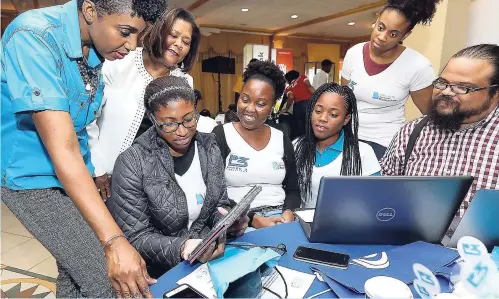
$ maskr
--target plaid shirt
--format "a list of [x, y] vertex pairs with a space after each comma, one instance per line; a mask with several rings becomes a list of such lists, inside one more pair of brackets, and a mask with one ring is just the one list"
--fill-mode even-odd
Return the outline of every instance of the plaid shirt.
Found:
[[475, 124], [459, 130], [455, 132], [447, 131], [438, 128], [430, 121], [423, 129], [415, 144], [407, 165], [407, 170], [405, 174], [403, 167], [408, 140], [415, 126], [421, 119], [415, 120], [406, 124], [393, 139], [385, 155], [380, 162], [383, 175], [433, 176], [458, 176], [469, 175], [474, 177], [474, 181], [459, 210], [457, 216], [462, 217], [476, 191], [480, 189], [499, 189], [499, 106], [482, 121]]

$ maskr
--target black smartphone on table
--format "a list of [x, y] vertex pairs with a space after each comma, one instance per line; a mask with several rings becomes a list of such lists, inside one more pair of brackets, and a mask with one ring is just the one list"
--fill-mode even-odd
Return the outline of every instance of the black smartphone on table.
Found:
[[302, 246], [299, 246], [296, 250], [293, 257], [297, 260], [315, 264], [323, 265], [331, 267], [335, 267], [345, 269], [347, 268], [351, 257], [347, 254], [330, 251]]
[[175, 288], [164, 293], [163, 298], [207, 298], [207, 297], [203, 295], [193, 288], [187, 284], [182, 284]]

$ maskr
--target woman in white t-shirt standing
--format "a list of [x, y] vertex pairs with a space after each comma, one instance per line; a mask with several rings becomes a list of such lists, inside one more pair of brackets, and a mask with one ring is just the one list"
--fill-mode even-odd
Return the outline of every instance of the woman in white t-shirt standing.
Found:
[[402, 45], [403, 40], [410, 35], [415, 25], [420, 24], [426, 25], [430, 23], [436, 11], [436, 5], [442, 0], [389, 0], [387, 6], [382, 10], [373, 30], [370, 42], [358, 44], [349, 49], [345, 57], [341, 73], [342, 85], [348, 85], [354, 92], [358, 101], [359, 119], [359, 138], [372, 146], [378, 158], [382, 157], [393, 137], [403, 125], [405, 121], [405, 106], [409, 95], [422, 113], [426, 114], [430, 104], [433, 87], [432, 82], [436, 77], [430, 61], [421, 54]]
[[[105, 83], [104, 96], [101, 108], [92, 124], [87, 127], [92, 162], [95, 169], [95, 183], [103, 199], [110, 197], [110, 177], [117, 157], [132, 144], [134, 140], [152, 126], [151, 120], [145, 116], [144, 95], [147, 85], [156, 78], [167, 76], [183, 77], [193, 88], [193, 79], [188, 73], [194, 66], [197, 60], [199, 43], [201, 37], [199, 29], [190, 13], [183, 9], [178, 8], [167, 11], [145, 34], [143, 38], [144, 48], [138, 48], [119, 60], [105, 62], [102, 71]], [[201, 126], [197, 129], [202, 131]]]
[[315, 209], [321, 177], [338, 176], [379, 175], [381, 169], [373, 149], [368, 144], [358, 141], [358, 124], [357, 101], [351, 89], [345, 86], [341, 86], [334, 82], [324, 84], [315, 91], [310, 100], [305, 131], [305, 135], [297, 140], [295, 144], [295, 153], [298, 172], [298, 181], [301, 189], [302, 207]]
[[267, 61], [256, 61], [249, 64], [243, 75], [243, 85], [237, 104], [237, 114], [240, 121], [229, 123], [215, 127], [214, 131], [225, 163], [225, 175], [229, 199], [239, 202], [248, 191], [255, 185], [260, 185], [262, 189], [250, 206], [250, 226], [254, 228], [262, 228], [294, 220], [293, 210], [299, 207], [301, 202], [299, 191], [293, 146], [286, 134], [265, 124], [277, 99], [281, 97], [284, 91], [286, 82], [283, 72], [274, 63]]

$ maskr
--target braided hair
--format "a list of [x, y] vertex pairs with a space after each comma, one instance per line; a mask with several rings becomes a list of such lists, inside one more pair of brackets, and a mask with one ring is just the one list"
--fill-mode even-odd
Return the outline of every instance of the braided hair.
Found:
[[146, 110], [149, 115], [157, 111], [162, 107], [166, 107], [168, 104], [182, 100], [190, 102], [196, 107], [196, 100], [194, 91], [185, 78], [173, 76], [164, 76], [154, 80], [147, 85], [144, 96], [144, 102]]
[[384, 8], [381, 13], [387, 10], [394, 10], [402, 14], [406, 18], [410, 25], [407, 31], [411, 31], [417, 24], [428, 25], [430, 24], [436, 12], [436, 6], [443, 0], [388, 0], [387, 4]]
[[347, 115], [351, 116], [350, 120], [343, 128], [344, 140], [342, 157], [341, 176], [353, 176], [362, 174], [362, 166], [359, 148], [358, 133], [358, 122], [357, 101], [353, 92], [349, 87], [336, 84], [338, 83], [331, 82], [323, 85], [314, 92], [307, 108], [306, 116], [307, 122], [306, 121], [305, 135], [298, 140], [296, 146], [296, 160], [298, 172], [298, 179], [301, 190], [302, 199], [311, 196], [311, 179], [316, 157], [315, 153], [317, 148], [318, 140], [315, 136], [312, 124], [312, 116], [316, 103], [321, 96], [326, 93], [333, 93], [343, 97]]

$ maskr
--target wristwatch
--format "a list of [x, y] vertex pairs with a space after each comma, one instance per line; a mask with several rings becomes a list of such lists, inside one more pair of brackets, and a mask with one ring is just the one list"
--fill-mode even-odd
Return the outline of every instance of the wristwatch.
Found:
[[249, 218], [248, 226], [251, 227], [252, 227], [252, 223], [255, 215], [256, 213], [253, 211], [249, 211], [247, 215]]

